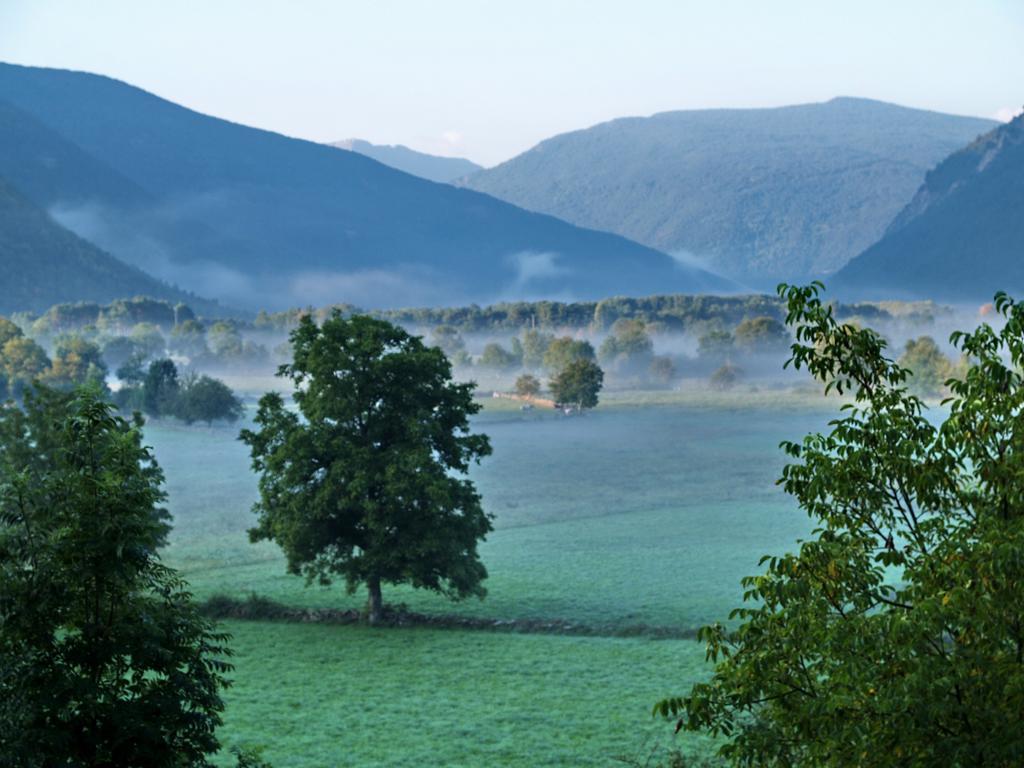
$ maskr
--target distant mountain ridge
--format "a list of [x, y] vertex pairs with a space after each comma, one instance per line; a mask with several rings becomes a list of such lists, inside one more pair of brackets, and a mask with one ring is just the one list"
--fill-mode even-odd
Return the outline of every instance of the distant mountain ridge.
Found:
[[1019, 116], [949, 156], [929, 172], [913, 199], [893, 220], [883, 237], [843, 268], [830, 283], [830, 288], [845, 295], [869, 298], [880, 296], [924, 296], [953, 301], [988, 301], [1000, 289], [1024, 298], [1024, 116]]
[[4, 180], [0, 177], [0, 315], [29, 311], [40, 312], [57, 303], [83, 301], [105, 302], [142, 295], [154, 298], [185, 302], [203, 313], [226, 314], [222, 309], [195, 296], [167, 285], [118, 260], [60, 226]]
[[[23, 136], [20, 146], [0, 135], [0, 171], [67, 226], [114, 255], [177, 284], [248, 309], [348, 302], [373, 307], [527, 298], [597, 297], [617, 293], [646, 294], [669, 289], [683, 292], [728, 291], [733, 284], [699, 269], [679, 267], [668, 255], [614, 235], [578, 228], [549, 216], [532, 213], [479, 193], [416, 178], [359, 155], [202, 115], [121, 82], [92, 74], [0, 64], [0, 100], [12, 104], [6, 134]], [[44, 131], [23, 125], [25, 116]]]
[[949, 154], [996, 125], [995, 121], [928, 112], [865, 99], [837, 98], [824, 103], [765, 109], [723, 109], [668, 112], [648, 117], [622, 118], [551, 138], [513, 159], [460, 181], [464, 186], [585, 226], [618, 233], [661, 250], [679, 253], [749, 284], [766, 286], [779, 279], [796, 280], [831, 273], [878, 239], [924, 178], [926, 171]]
[[330, 146], [355, 152], [371, 158], [388, 166], [421, 178], [441, 183], [448, 183], [483, 169], [481, 166], [465, 158], [438, 156], [413, 150], [403, 145], [378, 145], [359, 139], [347, 139], [342, 141], [330, 142]]

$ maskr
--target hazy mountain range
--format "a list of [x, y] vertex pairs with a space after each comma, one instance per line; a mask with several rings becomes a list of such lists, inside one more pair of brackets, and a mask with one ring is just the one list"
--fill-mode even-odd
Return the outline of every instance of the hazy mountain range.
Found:
[[882, 238], [840, 271], [831, 283], [838, 292], [865, 297], [925, 296], [946, 300], [990, 300], [998, 289], [1024, 297], [1024, 115], [999, 127], [947, 158], [929, 173], [911, 201], [893, 221]]
[[448, 183], [483, 169], [482, 167], [465, 158], [445, 157], [419, 152], [402, 145], [378, 145], [359, 139], [348, 139], [343, 141], [331, 142], [331, 146], [355, 152], [371, 158], [385, 165], [422, 178], [441, 183]]
[[865, 99], [839, 98], [823, 103], [768, 109], [724, 109], [668, 112], [648, 117], [622, 118], [551, 138], [513, 159], [462, 180], [465, 186], [582, 226], [611, 231], [665, 251], [680, 252], [744, 282], [767, 285], [779, 279], [800, 279], [832, 273], [877, 240], [936, 163], [996, 125], [995, 121], [923, 111]]
[[729, 290], [730, 283], [700, 270], [682, 266], [663, 253], [612, 234], [586, 230], [471, 191], [410, 176], [361, 155], [205, 116], [108, 77], [58, 70], [0, 64], [0, 100], [9, 103], [0, 140], [0, 175], [61, 223], [108, 252], [159, 277], [236, 306], [270, 308], [347, 301], [366, 306], [454, 303], [505, 298], [586, 297], [671, 290], [683, 292]]
[[[345, 302], [371, 307], [452, 304], [540, 298], [581, 299], [620, 295], [721, 292], [823, 276], [836, 293], [859, 297], [985, 298], [996, 288], [1024, 289], [1019, 258], [1024, 241], [1024, 144], [1020, 118], [1008, 125], [856, 99], [774, 109], [677, 112], [614, 121], [550, 139], [507, 163], [461, 177], [458, 187], [421, 178], [451, 179], [472, 163], [352, 140], [349, 152], [201, 115], [117, 80], [85, 73], [0, 64], [0, 277], [0, 312], [39, 308], [59, 300], [103, 300], [140, 293], [178, 301], [188, 290], [248, 310]], [[694, 266], [703, 262], [727, 277]]]

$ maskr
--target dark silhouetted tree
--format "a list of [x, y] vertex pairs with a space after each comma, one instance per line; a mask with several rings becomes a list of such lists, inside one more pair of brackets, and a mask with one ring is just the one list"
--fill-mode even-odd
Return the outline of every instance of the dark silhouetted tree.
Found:
[[580, 410], [594, 408], [598, 403], [598, 395], [603, 385], [603, 371], [593, 360], [579, 359], [570, 363], [551, 379], [549, 386], [556, 403], [565, 406], [574, 406]]
[[985, 323], [972, 332], [953, 334], [952, 341], [971, 363], [962, 379], [952, 382], [948, 410], [930, 415], [921, 400], [907, 389], [909, 371], [887, 357], [886, 343], [875, 331], [839, 323], [814, 286], [780, 288], [796, 338], [791, 364], [808, 370], [828, 390], [853, 396], [826, 432], [783, 444], [790, 461], [780, 482], [811, 518], [813, 531], [787, 553], [763, 558], [764, 573], [743, 579], [746, 606], [733, 612], [733, 626], [714, 625], [701, 630], [714, 673], [681, 697], [660, 701], [655, 711], [678, 718], [677, 727], [717, 735], [720, 755], [736, 766], [1008, 766], [1020, 764], [1024, 749], [1021, 713], [1024, 706], [1024, 483], [1024, 307], [1000, 294], [995, 306], [1006, 322], [998, 332]]
[[26, 394], [25, 409], [0, 408], [0, 749], [3, 765], [21, 768], [59, 766], [205, 766], [219, 746], [215, 734], [223, 707], [220, 695], [228, 671], [226, 635], [216, 632], [194, 609], [185, 583], [157, 557], [169, 529], [162, 488], [163, 475], [142, 440], [139, 426], [114, 416], [97, 390], [79, 390], [73, 394], [42, 390]]
[[483, 594], [486, 571], [477, 553], [477, 544], [492, 528], [473, 483], [465, 476], [471, 464], [491, 452], [487, 436], [470, 433], [469, 417], [481, 407], [472, 400], [473, 384], [455, 384], [451, 379], [451, 364], [444, 353], [390, 323], [358, 315], [347, 319], [338, 312], [319, 325], [305, 316], [290, 336], [295, 359], [278, 371], [293, 383], [298, 413], [287, 408], [280, 394], [266, 394], [260, 402], [253, 430], [244, 430], [240, 437], [249, 447], [259, 480], [260, 500], [254, 507], [259, 523], [250, 533], [253, 540], [274, 540], [284, 549], [290, 571], [324, 583], [343, 577], [350, 592], [363, 583], [368, 587], [368, 619], [377, 623], [382, 613], [382, 583], [408, 584], [458, 598]]

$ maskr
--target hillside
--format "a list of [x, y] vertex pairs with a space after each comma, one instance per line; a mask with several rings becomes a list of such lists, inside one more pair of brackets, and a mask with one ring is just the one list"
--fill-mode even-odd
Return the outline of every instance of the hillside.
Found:
[[416, 151], [402, 145], [376, 145], [360, 139], [350, 139], [331, 143], [330, 146], [355, 152], [371, 158], [385, 165], [422, 178], [441, 183], [448, 183], [483, 169], [482, 167], [465, 158], [437, 156]]
[[169, 286], [118, 260], [55, 223], [46, 213], [35, 206], [4, 180], [0, 178], [0, 315], [23, 311], [42, 311], [56, 303], [78, 301], [106, 302], [114, 299], [143, 295], [175, 301], [185, 301], [203, 311], [214, 310], [215, 306]]
[[[1, 64], [0, 97], [45, 126], [48, 132], [39, 141], [63, 140], [82, 153], [64, 175], [75, 179], [75, 204], [64, 199], [64, 180], [38, 192], [33, 201], [104, 249], [167, 280], [247, 308], [350, 302], [370, 306], [452, 303], [507, 298], [592, 297], [614, 293], [693, 292], [728, 289], [731, 284], [698, 269], [678, 267], [669, 256], [614, 235], [582, 229], [472, 191], [426, 181], [392, 169], [363, 156], [202, 115], [116, 80], [90, 74]], [[90, 166], [101, 163], [106, 174], [142, 191], [127, 203], [101, 185], [89, 199]], [[17, 165], [18, 149], [0, 141], [0, 173]], [[37, 147], [35, 172], [50, 174], [52, 152], [47, 146]]]
[[935, 163], [995, 125], [994, 121], [929, 112], [864, 99], [838, 98], [825, 103], [766, 109], [724, 109], [669, 112], [643, 118], [623, 118], [548, 139], [519, 157], [461, 181], [467, 186], [530, 209], [548, 213], [576, 224], [615, 232], [658, 249], [682, 254], [755, 286], [830, 273], [878, 239]]
[[839, 272], [830, 285], [839, 294], [869, 297], [882, 295], [925, 296], [955, 301], [988, 301], [998, 289], [1024, 296], [1024, 117], [1020, 117], [996, 129], [941, 162], [926, 178], [911, 202], [894, 220], [883, 237]]

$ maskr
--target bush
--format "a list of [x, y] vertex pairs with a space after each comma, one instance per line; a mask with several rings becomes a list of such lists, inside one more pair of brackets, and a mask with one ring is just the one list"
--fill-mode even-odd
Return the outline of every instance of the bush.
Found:
[[238, 420], [243, 412], [242, 402], [237, 398], [229, 387], [221, 381], [208, 376], [203, 376], [188, 378], [180, 389], [173, 407], [173, 415], [190, 425], [197, 421], [204, 421], [208, 424], [218, 420], [233, 422]]

